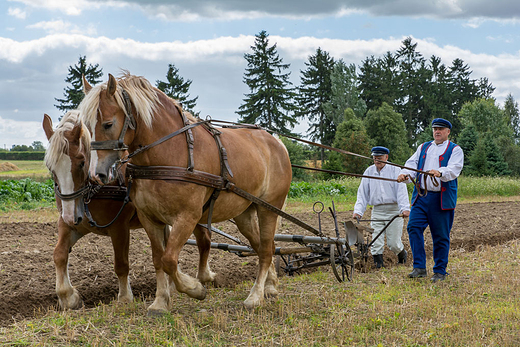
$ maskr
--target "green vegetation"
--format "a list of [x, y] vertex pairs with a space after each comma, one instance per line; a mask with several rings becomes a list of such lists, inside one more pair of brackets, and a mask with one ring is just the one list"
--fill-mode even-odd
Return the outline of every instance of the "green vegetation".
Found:
[[[306, 182], [292, 182], [289, 194], [289, 201], [312, 202], [319, 200], [325, 202], [334, 199], [335, 202], [355, 203], [361, 178], [346, 177], [339, 179], [334, 179], [326, 181], [317, 181], [312, 183]], [[490, 198], [520, 196], [520, 180], [509, 177], [478, 177], [462, 176], [458, 178], [459, 186], [458, 197], [459, 201], [471, 201], [478, 200], [485, 197]], [[409, 184], [407, 186], [410, 197], [413, 190], [413, 185]]]
[[453, 251], [450, 257], [451, 275], [443, 283], [433, 284], [428, 279], [412, 280], [405, 277], [410, 267], [394, 267], [371, 273], [356, 272], [353, 282], [337, 283], [331, 273], [318, 271], [310, 274], [280, 278], [280, 294], [278, 298], [267, 300], [264, 306], [253, 311], [246, 311], [241, 305], [253, 283], [245, 282], [233, 288], [208, 288], [207, 299], [196, 301], [182, 294], [173, 294], [170, 312], [161, 318], [146, 317], [146, 308], [150, 301], [138, 300], [131, 304], [102, 304], [92, 309], [66, 312], [37, 312], [35, 319], [20, 321], [0, 330], [0, 344], [12, 345], [65, 346], [240, 346], [446, 346], [518, 346], [520, 342], [518, 330], [520, 299], [518, 278], [510, 275], [517, 272], [520, 265], [520, 242], [516, 240], [496, 247], [484, 246], [473, 252]]
[[[345, 177], [340, 179], [322, 180], [311, 182], [302, 181], [292, 182], [288, 197], [290, 202], [296, 203], [311, 204], [318, 200], [328, 204], [331, 200], [351, 209], [356, 200], [358, 188], [361, 178]], [[42, 207], [49, 207], [54, 205], [53, 181], [49, 178], [45, 179], [40, 177], [41, 182], [32, 179], [10, 180], [0, 180], [0, 210], [27, 209]], [[477, 177], [461, 176], [459, 180], [459, 201], [479, 201], [484, 198], [488, 199], [520, 196], [520, 180], [508, 177]], [[410, 184], [407, 186], [410, 196], [414, 187]]]
[[19, 209], [29, 210], [41, 207], [46, 207], [54, 205], [55, 200], [54, 193], [54, 185], [53, 181], [49, 179], [42, 183], [26, 178], [27, 179], [15, 180], [0, 180], [0, 211], [14, 210]]

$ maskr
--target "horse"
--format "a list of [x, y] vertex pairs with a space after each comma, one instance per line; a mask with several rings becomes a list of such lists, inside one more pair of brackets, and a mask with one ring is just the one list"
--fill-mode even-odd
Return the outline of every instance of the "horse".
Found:
[[[90, 173], [102, 182], [107, 182], [109, 169], [115, 162], [124, 158], [122, 149], [126, 147], [132, 156], [129, 163], [136, 168], [157, 168], [178, 173], [182, 179], [167, 177], [134, 178], [130, 196], [137, 209], [137, 213], [151, 242], [153, 260], [156, 271], [157, 285], [155, 301], [148, 307], [148, 314], [162, 314], [168, 310], [168, 284], [161, 275], [165, 272], [172, 277], [177, 290], [202, 301], [206, 295], [206, 290], [197, 280], [181, 272], [178, 268], [178, 256], [193, 229], [200, 229], [199, 223], [205, 223], [210, 213], [214, 222], [233, 219], [240, 231], [249, 241], [259, 258], [258, 271], [254, 285], [244, 303], [245, 308], [252, 309], [263, 304], [265, 296], [274, 296], [278, 294], [276, 287], [278, 282], [272, 261], [274, 249], [274, 235], [278, 225], [278, 215], [264, 206], [257, 205], [227, 189], [220, 189], [200, 183], [202, 177], [220, 178], [280, 209], [284, 207], [292, 177], [291, 164], [287, 150], [281, 141], [264, 130], [248, 128], [218, 128], [219, 136], [215, 136], [215, 128], [199, 125], [200, 121], [182, 110], [182, 106], [153, 86], [144, 77], [131, 75], [128, 71], [123, 71], [123, 75], [117, 79], [110, 74], [107, 82], [91, 88], [79, 106], [82, 118], [92, 131], [96, 147], [91, 156]], [[172, 227], [165, 251], [161, 246], [161, 230], [165, 224], [171, 224]], [[214, 203], [214, 209], [205, 209], [216, 191], [220, 192]], [[200, 182], [189, 181], [190, 177]], [[189, 127], [191, 132], [183, 131]]]
[[[111, 237], [114, 253], [114, 269], [119, 281], [118, 301], [124, 303], [133, 302], [133, 295], [128, 277], [129, 271], [128, 255], [129, 251], [130, 230], [142, 227], [132, 203], [128, 203], [121, 211], [114, 223], [106, 227], [91, 226], [84, 216], [84, 196], [76, 192], [85, 191], [85, 185], [89, 183], [88, 174], [90, 159], [90, 148], [91, 136], [89, 131], [82, 122], [77, 111], [69, 111], [62, 119], [56, 130], [53, 130], [52, 120], [48, 115], [44, 115], [43, 128], [49, 142], [44, 161], [54, 178], [56, 186], [56, 203], [59, 213], [58, 222], [58, 241], [54, 250], [54, 260], [56, 271], [56, 291], [60, 308], [64, 310], [82, 308], [83, 302], [77, 289], [71, 285], [68, 270], [68, 255], [75, 243], [82, 237], [90, 233]], [[88, 206], [97, 223], [106, 225], [112, 221], [117, 211], [121, 210], [126, 189], [120, 186], [121, 182], [113, 181], [107, 185], [113, 190], [100, 189], [99, 194], [92, 195]], [[209, 232], [196, 237], [200, 255], [198, 277], [203, 283], [214, 281], [216, 275], [209, 269], [208, 259], [211, 242]], [[164, 229], [164, 244], [169, 234], [169, 226]]]

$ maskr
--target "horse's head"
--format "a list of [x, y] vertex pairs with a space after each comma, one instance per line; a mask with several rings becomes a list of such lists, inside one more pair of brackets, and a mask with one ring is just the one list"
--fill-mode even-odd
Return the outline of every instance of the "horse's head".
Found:
[[48, 115], [44, 115], [43, 124], [43, 128], [49, 141], [49, 146], [45, 155], [45, 164], [52, 173], [56, 184], [56, 193], [58, 197], [58, 205], [63, 220], [69, 225], [81, 223], [84, 213], [84, 206], [82, 195], [75, 194], [86, 186], [88, 178], [88, 168], [90, 157], [90, 134], [79, 118], [78, 112], [74, 111], [70, 111], [63, 118], [55, 131], [52, 127], [52, 120]]
[[86, 96], [79, 106], [80, 113], [88, 127], [92, 130], [93, 143], [91, 147], [93, 151], [90, 163], [90, 170], [91, 176], [96, 177], [103, 183], [107, 184], [111, 166], [124, 155], [124, 150], [133, 145], [136, 124], [138, 120], [146, 126], [150, 127], [157, 100], [156, 90], [143, 78], [125, 73], [123, 77], [117, 80], [109, 73], [109, 80], [103, 84], [91, 88], [84, 80], [85, 89], [87, 92]]

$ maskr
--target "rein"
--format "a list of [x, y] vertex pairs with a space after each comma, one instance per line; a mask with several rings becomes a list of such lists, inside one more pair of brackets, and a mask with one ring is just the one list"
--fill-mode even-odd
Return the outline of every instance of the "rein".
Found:
[[[227, 124], [231, 124], [231, 126], [221, 126], [227, 128], [239, 128], [260, 129], [285, 137], [301, 142], [314, 146], [338, 152], [344, 154], [366, 159], [371, 160], [376, 160], [376, 161], [412, 171], [429, 176], [434, 178], [433, 174], [426, 171], [421, 170], [401, 165], [387, 161], [380, 160], [376, 159], [366, 156], [344, 150], [325, 145], [295, 137], [290, 135], [282, 134], [273, 130], [255, 125], [218, 120], [209, 120], [213, 123]], [[313, 170], [315, 168], [301, 167], [300, 168]], [[376, 179], [383, 179], [378, 177], [369, 177]], [[341, 174], [343, 173], [337, 172], [332, 172], [335, 173]], [[432, 183], [436, 186], [439, 184]], [[355, 174], [347, 174], [350, 175], [357, 175]]]

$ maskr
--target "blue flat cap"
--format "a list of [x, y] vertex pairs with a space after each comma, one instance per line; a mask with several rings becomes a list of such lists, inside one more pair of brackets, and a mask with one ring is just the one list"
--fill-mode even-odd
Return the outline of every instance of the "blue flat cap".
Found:
[[390, 152], [388, 148], [380, 146], [376, 146], [371, 149], [371, 155], [373, 156], [377, 156], [386, 155]]
[[451, 129], [452, 128], [452, 124], [447, 120], [442, 118], [437, 118], [432, 121], [432, 128], [437, 127], [447, 128]]

